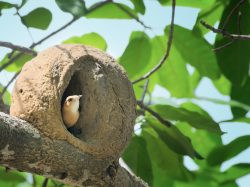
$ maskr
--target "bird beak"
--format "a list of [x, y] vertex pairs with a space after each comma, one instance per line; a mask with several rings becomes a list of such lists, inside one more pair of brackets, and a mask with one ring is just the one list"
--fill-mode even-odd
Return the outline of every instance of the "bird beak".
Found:
[[82, 97], [82, 95], [78, 95], [77, 101], [78, 100]]

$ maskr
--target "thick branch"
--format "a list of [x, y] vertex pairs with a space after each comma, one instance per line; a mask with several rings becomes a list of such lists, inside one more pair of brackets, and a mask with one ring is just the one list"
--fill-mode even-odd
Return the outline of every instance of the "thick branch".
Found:
[[142, 77], [136, 80], [132, 81], [132, 84], [134, 84], [138, 82], [147, 78], [160, 68], [165, 61], [169, 55], [170, 50], [172, 42], [173, 35], [174, 23], [175, 7], [175, 0], [172, 0], [172, 16], [171, 27], [170, 29], [168, 43], [167, 50], [164, 56], [156, 66], [149, 72]]
[[126, 186], [145, 187], [148, 185], [137, 177], [127, 171], [119, 165], [113, 163], [118, 162], [118, 158], [98, 159], [87, 153], [82, 152], [80, 149], [74, 147], [66, 141], [60, 140], [52, 140], [41, 133], [29, 123], [27, 122], [0, 112], [0, 166], [7, 167], [13, 170], [23, 171], [44, 176], [44, 177], [59, 181], [71, 186], [113, 186], [114, 183], [118, 186]]

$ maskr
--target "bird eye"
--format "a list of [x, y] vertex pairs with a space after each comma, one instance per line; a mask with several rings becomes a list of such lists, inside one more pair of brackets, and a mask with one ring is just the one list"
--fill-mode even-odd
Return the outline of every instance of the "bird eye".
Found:
[[69, 97], [68, 102], [71, 102], [73, 100], [70, 98]]

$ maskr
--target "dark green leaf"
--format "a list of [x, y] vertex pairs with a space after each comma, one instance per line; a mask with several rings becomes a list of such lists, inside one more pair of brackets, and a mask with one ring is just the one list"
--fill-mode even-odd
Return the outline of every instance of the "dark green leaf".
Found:
[[[171, 92], [171, 96], [180, 98], [185, 97], [192, 97], [191, 91], [190, 90], [189, 75], [187, 70], [186, 63], [182, 57], [180, 52], [176, 49], [174, 45], [172, 45], [171, 48], [170, 55], [164, 63], [161, 68], [157, 70], [157, 72], [152, 75], [149, 79], [151, 84], [158, 84], [163, 87], [164, 87]], [[152, 50], [152, 55], [150, 61], [151, 69], [162, 59], [166, 52], [168, 40], [168, 36], [157, 36], [152, 39], [151, 38]]]
[[220, 20], [222, 14], [224, 9], [224, 6], [222, 2], [221, 1], [217, 1], [212, 4], [202, 9], [199, 13], [197, 18], [196, 23], [193, 28], [192, 33], [197, 37], [202, 37], [210, 31], [210, 30], [203, 26], [200, 22], [200, 21], [204, 21], [208, 24], [214, 26], [217, 21]]
[[[31, 60], [31, 59], [35, 57], [32, 56], [27, 54], [24, 54], [23, 56], [19, 58], [13, 63], [4, 69], [9, 72], [16, 72], [22, 69], [23, 65], [27, 62]], [[8, 54], [6, 54], [6, 55], [2, 61], [0, 63], [0, 67], [4, 64], [8, 62], [9, 61]], [[15, 55], [19, 54], [19, 52], [15, 52], [12, 58], [14, 58]]]
[[[128, 13], [123, 10], [118, 6], [112, 2], [108, 3], [107, 3], [99, 7], [93, 11], [89, 12], [86, 16], [86, 18], [92, 18], [109, 19], [133, 19]], [[121, 6], [129, 12], [135, 17], [138, 18], [136, 11], [123, 4], [118, 4]], [[90, 9], [95, 6], [98, 6], [99, 3], [93, 5], [88, 9]]]
[[8, 9], [13, 7], [17, 7], [15, 6], [17, 5], [6, 2], [2, 2], [1, 0], [0, 5], [0, 16], [1, 14], [1, 10], [4, 9]]
[[133, 136], [128, 147], [125, 150], [122, 156], [123, 159], [127, 165], [131, 168], [135, 175], [141, 178], [151, 186], [152, 186], [153, 182], [153, 176], [151, 162], [150, 158], [147, 151], [147, 144], [146, 140], [142, 137], [141, 137], [134, 135]]
[[220, 128], [218, 123], [217, 123], [210, 118], [208, 118], [196, 112], [189, 111], [183, 108], [176, 108], [171, 106], [165, 105], [153, 105], [155, 106], [151, 107], [152, 109], [158, 113], [159, 113], [160, 116], [168, 120], [173, 120], [178, 121], [187, 122], [192, 126], [198, 129], [203, 129], [216, 134], [222, 135], [223, 133]]
[[250, 164], [248, 163], [239, 163], [241, 164], [237, 164], [230, 167], [230, 168], [223, 172], [218, 175], [216, 175], [216, 179], [220, 182], [234, 181], [238, 178], [243, 177], [245, 175], [249, 174], [250, 172]]
[[234, 118], [230, 120], [221, 121], [224, 122], [237, 122], [250, 123], [250, 118], [242, 117], [240, 118]]
[[143, 0], [132, 0], [130, 1], [134, 4], [135, 10], [143, 15], [145, 14], [145, 6]]
[[[246, 79], [248, 75], [249, 71], [249, 65], [250, 55], [249, 51], [250, 45], [250, 41], [248, 40], [242, 41], [237, 39], [233, 44], [221, 50], [216, 51], [216, 54], [219, 66], [223, 74], [238, 88]], [[241, 19], [241, 31], [244, 33], [250, 33], [250, 18], [249, 20], [250, 15], [250, 11], [249, 1], [245, 1], [244, 4], [237, 9], [237, 12], [240, 11], [244, 15]], [[218, 28], [222, 28], [227, 18], [230, 13], [238, 3], [239, 1], [231, 0], [223, 13], [220, 23]], [[234, 34], [238, 34], [238, 28], [237, 26], [238, 14], [234, 13], [230, 19], [226, 28], [227, 32]], [[232, 41], [232, 40], [222, 36], [222, 34], [217, 34], [214, 49], [225, 45]]]
[[186, 103], [182, 103], [181, 106], [182, 107], [190, 111], [199, 113], [200, 114], [208, 118], [212, 119], [210, 115], [204, 110], [199, 106], [197, 104], [190, 102], [184, 102]]
[[196, 177], [194, 173], [194, 172], [188, 170], [183, 164], [184, 163], [181, 163], [178, 168], [178, 169], [171, 173], [169, 173], [169, 176], [176, 181], [177, 179], [177, 181], [190, 182], [194, 181], [194, 180]]
[[[220, 71], [218, 66], [217, 63], [215, 53], [210, 49], [212, 49], [209, 43], [203, 38], [197, 38], [193, 35], [192, 35], [191, 31], [180, 26], [176, 25], [175, 24], [174, 31], [173, 43], [179, 51], [180, 53], [186, 61], [188, 63], [197, 69], [202, 76], [205, 76], [210, 78], [211, 79], [218, 79], [220, 75]], [[165, 28], [165, 34], [168, 34], [170, 29], [170, 25]]]
[[221, 94], [226, 95], [230, 95], [231, 91], [231, 87], [232, 87], [231, 83], [222, 73], [221, 76], [218, 80], [212, 80], [213, 83], [216, 88]]
[[[240, 87], [233, 85], [231, 91], [231, 99], [234, 100], [238, 101], [245, 104], [250, 105], [250, 96], [249, 98], [250, 92], [250, 77], [248, 77], [244, 85]], [[248, 111], [243, 109], [240, 107], [231, 107], [232, 115], [233, 113], [234, 118], [244, 117], [245, 115]]]
[[242, 136], [237, 138], [228, 144], [216, 148], [208, 155], [207, 162], [210, 166], [214, 166], [222, 164], [223, 162], [228, 160], [234, 157], [246, 149], [250, 146], [250, 135], [245, 135], [247, 136]]
[[21, 19], [24, 25], [28, 26], [26, 27], [31, 27], [39, 29], [46, 30], [50, 24], [52, 19], [52, 14], [48, 9], [42, 8], [38, 8], [34, 10], [27, 15], [22, 17], [22, 19]]
[[221, 183], [219, 187], [239, 187], [235, 181], [229, 181], [227, 182]]
[[148, 37], [144, 37], [142, 38], [136, 38], [129, 43], [120, 59], [120, 63], [125, 69], [130, 79], [135, 79], [140, 77], [140, 73], [148, 64], [151, 54], [151, 45], [148, 39]]
[[5, 168], [4, 167], [0, 167], [0, 180], [10, 182], [17, 183], [21, 183], [26, 181], [25, 177], [20, 172], [16, 171], [12, 171], [12, 170], [7, 173], [4, 172]]
[[103, 37], [96, 33], [92, 32], [93, 33], [86, 34], [80, 37], [73, 37], [61, 43], [66, 44], [70, 43], [73, 44], [77, 44], [90, 45], [98, 48], [104, 51], [106, 51], [107, 47], [107, 44]]
[[170, 187], [174, 187], [174, 180], [170, 178], [169, 173], [170, 172], [165, 172], [158, 167], [153, 163], [152, 164], [153, 169], [154, 181], [153, 186], [156, 187], [161, 187], [165, 186]]
[[[145, 119], [145, 122], [141, 123], [143, 124], [142, 126], [143, 128], [147, 128], [148, 126], [152, 127], [159, 136], [159, 137], [170, 149], [178, 154], [191, 156], [189, 157], [194, 158], [194, 150], [191, 144], [189, 139], [182, 134], [176, 126], [172, 125], [171, 127], [167, 127], [161, 123], [156, 119], [151, 117], [147, 117], [143, 119]], [[150, 131], [146, 131], [150, 133], [152, 132]], [[155, 134], [151, 134], [154, 136], [155, 136]]]
[[79, 18], [85, 16], [87, 14], [87, 10], [85, 6], [85, 2], [82, 0], [56, 0], [56, 2], [58, 6], [62, 11], [67, 12], [73, 15], [74, 18]]
[[[178, 155], [174, 152], [168, 148], [168, 147], [159, 137], [158, 139], [158, 134], [151, 128], [144, 128], [141, 133], [141, 136], [145, 138], [147, 142], [147, 148], [151, 161], [158, 166], [161, 170], [171, 172], [175, 171], [178, 167], [179, 165]], [[152, 135], [154, 132], [155, 136]]]

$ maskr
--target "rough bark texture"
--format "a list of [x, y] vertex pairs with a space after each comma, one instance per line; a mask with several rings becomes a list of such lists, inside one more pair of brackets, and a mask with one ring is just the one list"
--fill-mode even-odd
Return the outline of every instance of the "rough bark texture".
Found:
[[31, 124], [25, 121], [0, 112], [0, 165], [14, 170], [23, 171], [44, 176], [64, 183], [71, 186], [105, 186], [128, 187], [147, 187], [147, 184], [137, 177], [130, 173], [118, 164], [118, 158], [113, 158], [99, 159], [94, 157], [90, 154], [76, 148], [66, 141], [51, 139], [42, 133], [40, 133], [35, 124]]
[[[38, 54], [38, 56], [25, 64], [16, 82], [12, 93], [11, 102], [10, 115], [23, 119], [35, 125], [42, 134], [52, 140], [65, 140], [75, 147], [98, 158], [118, 158], [128, 145], [133, 133], [133, 129], [136, 115], [136, 101], [131, 83], [124, 69], [109, 55], [103, 51], [94, 47], [77, 44], [62, 44], [50, 48]], [[63, 123], [61, 115], [61, 105], [68, 95], [84, 95], [80, 101], [80, 117], [73, 130], [76, 137], [72, 136], [66, 129]]]

